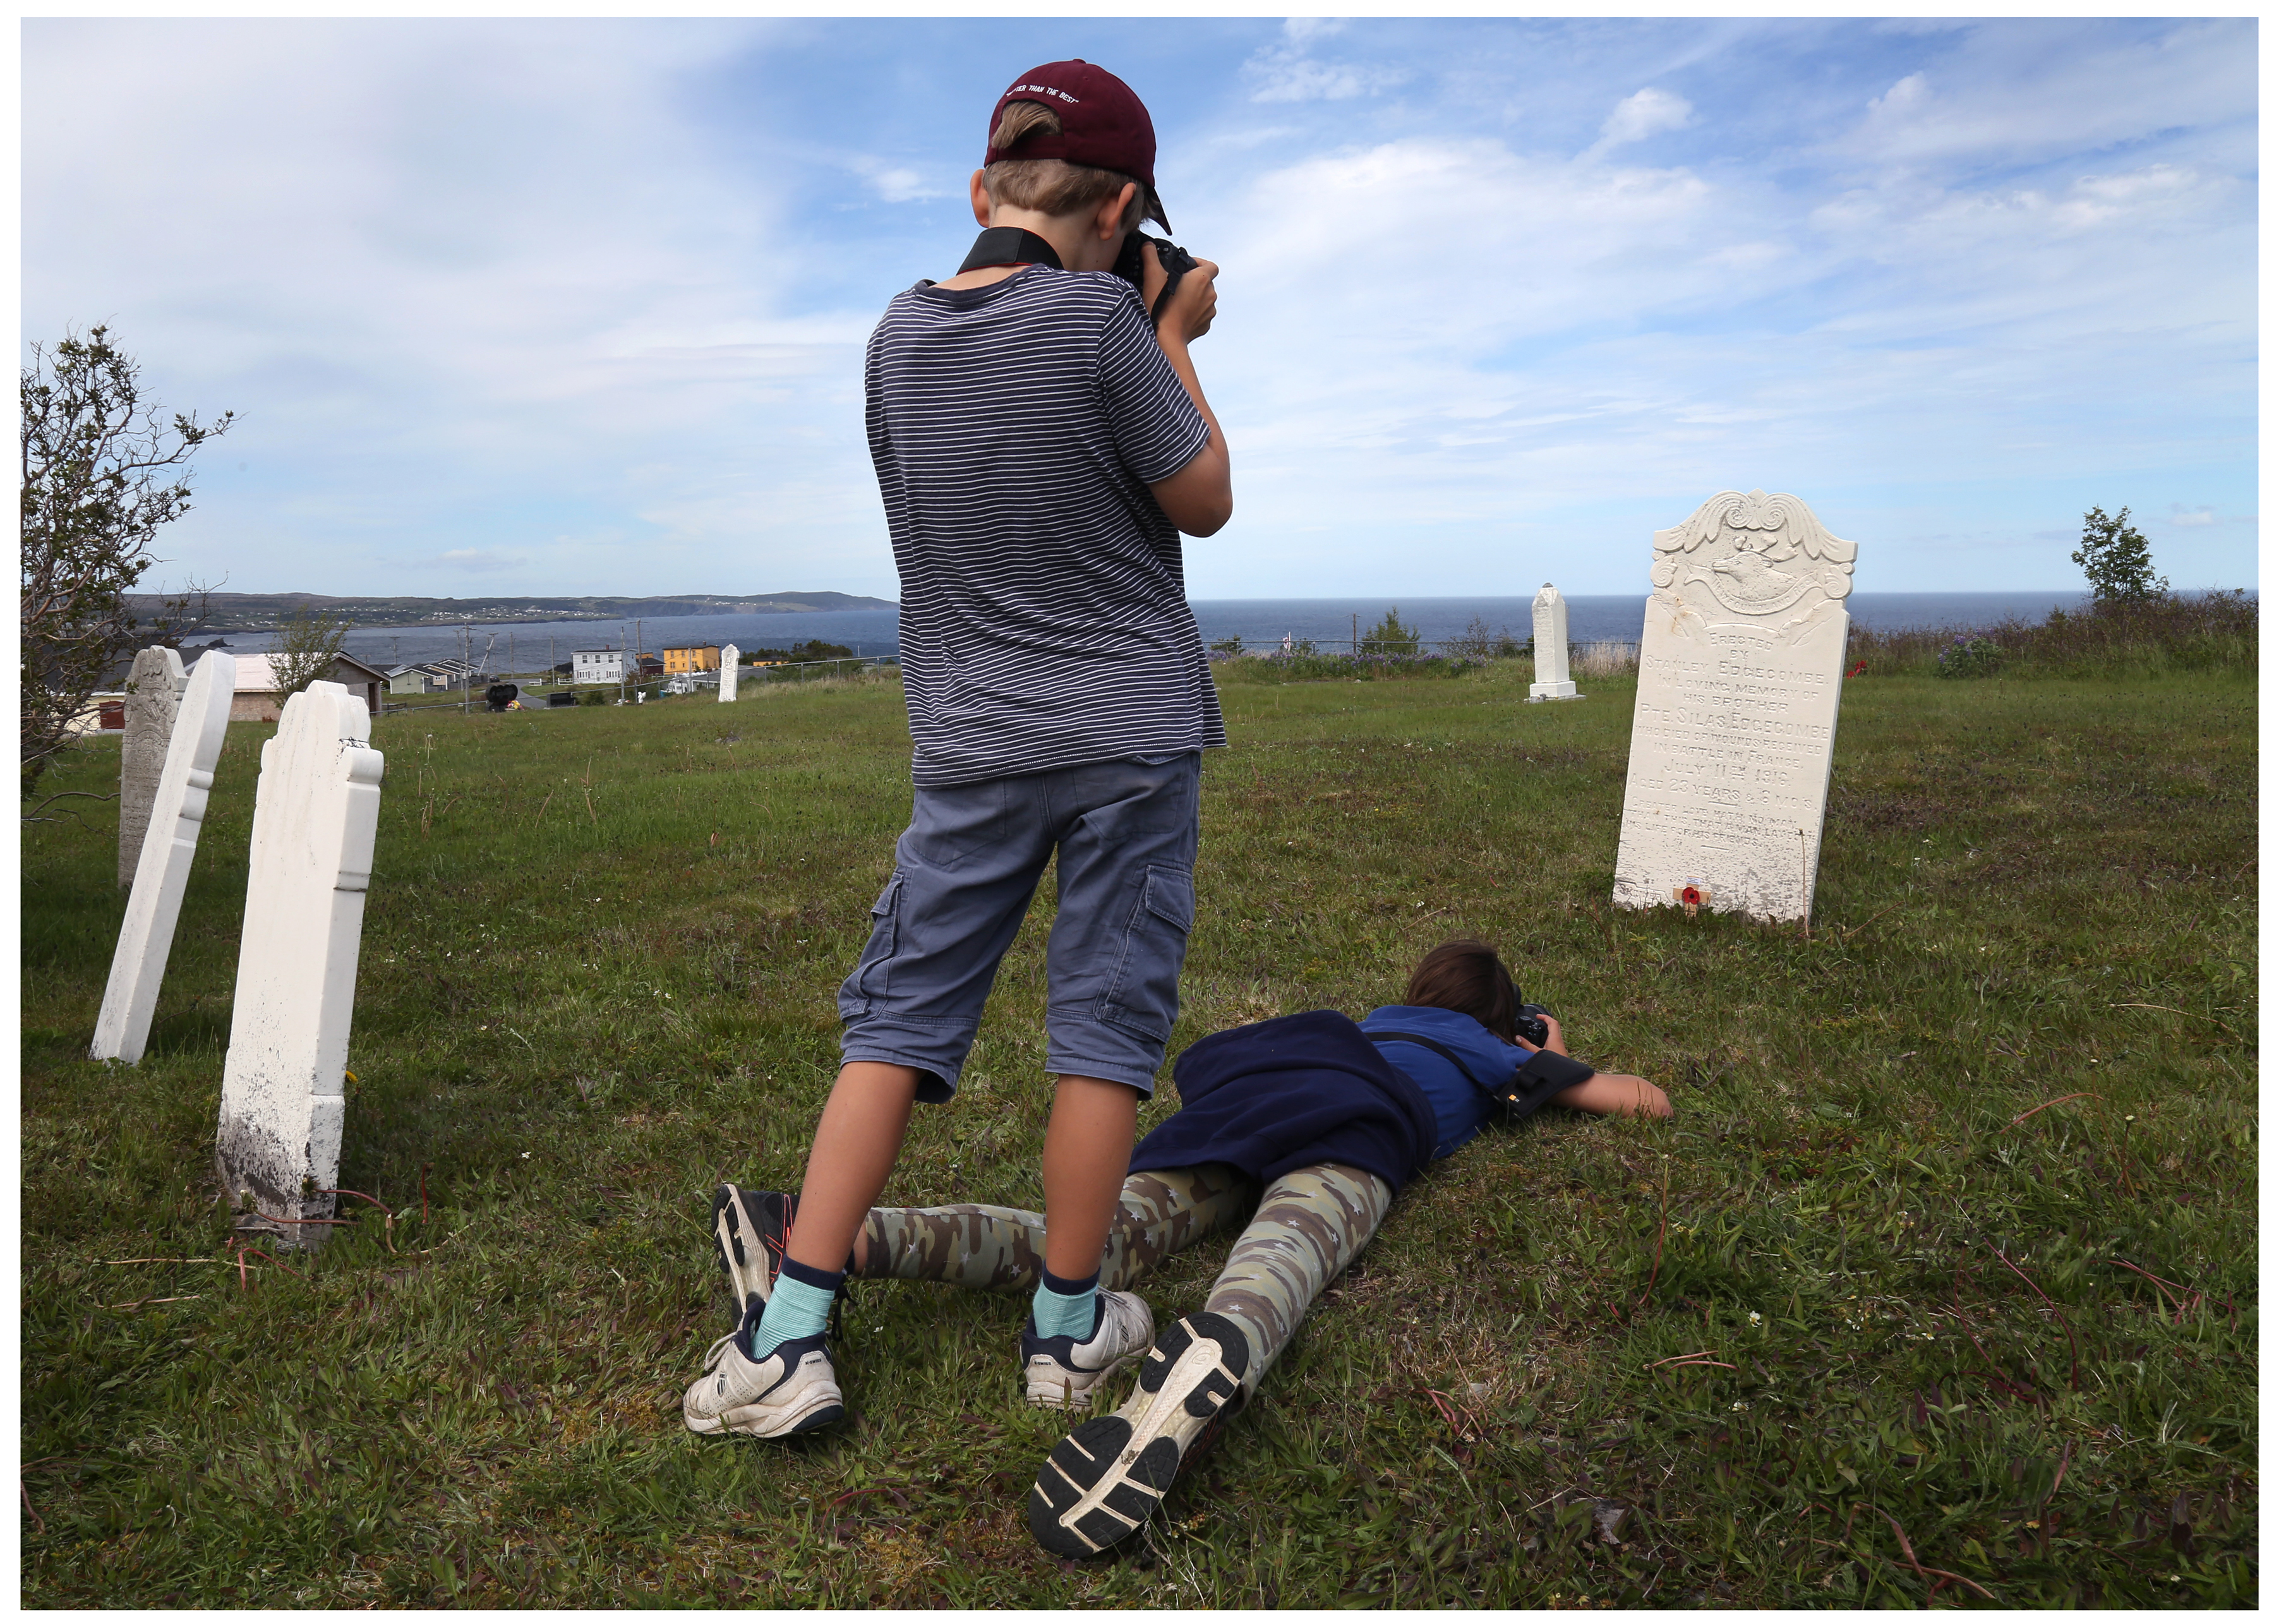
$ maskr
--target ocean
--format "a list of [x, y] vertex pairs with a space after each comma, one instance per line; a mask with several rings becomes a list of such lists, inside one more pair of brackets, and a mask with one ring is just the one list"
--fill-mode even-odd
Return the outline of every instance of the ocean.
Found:
[[[462, 655], [492, 673], [535, 673], [568, 659], [572, 650], [627, 645], [636, 628], [643, 648], [734, 643], [746, 650], [817, 640], [848, 646], [862, 655], [888, 657], [898, 653], [897, 611], [862, 610], [647, 618], [644, 621], [611, 620], [478, 626], [463, 635], [457, 628], [357, 628], [347, 636], [348, 652], [380, 668]], [[1204, 641], [1214, 643], [1236, 635], [1250, 646], [1278, 645], [1284, 638], [1309, 639], [1323, 652], [1348, 647], [1355, 627], [1361, 636], [1390, 608], [1427, 643], [1457, 637], [1476, 620], [1496, 634], [1504, 628], [1519, 641], [1530, 635], [1530, 598], [1382, 598], [1196, 600], [1191, 605]], [[2015, 615], [2036, 620], [2055, 608], [2074, 609], [2090, 599], [2077, 592], [1858, 593], [1848, 600], [1856, 623], [1876, 628], [1968, 628]], [[1574, 642], [1639, 640], [1645, 596], [1637, 594], [1568, 598], [1570, 634]], [[255, 652], [269, 645], [267, 634], [238, 634], [222, 641], [233, 651]]]

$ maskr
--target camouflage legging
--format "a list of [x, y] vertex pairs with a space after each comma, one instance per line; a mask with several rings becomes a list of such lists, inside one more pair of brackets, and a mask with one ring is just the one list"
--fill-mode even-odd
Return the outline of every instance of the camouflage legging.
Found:
[[[1389, 1206], [1391, 1192], [1383, 1179], [1353, 1168], [1329, 1162], [1284, 1175], [1270, 1182], [1210, 1292], [1205, 1308], [1237, 1320], [1249, 1338], [1251, 1358], [1244, 1386], [1252, 1392], [1287, 1344], [1311, 1303], [1370, 1241]], [[1002, 1207], [960, 1204], [937, 1208], [872, 1208], [863, 1228], [867, 1254], [857, 1274], [864, 1278], [933, 1281], [990, 1291], [1031, 1291], [1040, 1282], [1046, 1230], [1042, 1214]], [[1102, 1263], [1102, 1284], [1125, 1289], [1240, 1212], [1254, 1188], [1234, 1169], [1220, 1164], [1131, 1174], [1126, 1181]]]

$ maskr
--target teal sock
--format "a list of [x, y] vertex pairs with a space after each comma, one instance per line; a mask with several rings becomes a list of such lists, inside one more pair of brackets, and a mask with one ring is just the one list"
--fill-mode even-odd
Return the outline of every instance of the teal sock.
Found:
[[786, 1259], [761, 1317], [749, 1330], [747, 1353], [755, 1361], [763, 1360], [785, 1342], [824, 1334], [838, 1286], [843, 1284], [843, 1274], [830, 1274]]
[[1097, 1296], [1100, 1274], [1095, 1273], [1083, 1281], [1068, 1281], [1054, 1275], [1045, 1268], [1034, 1298], [1033, 1315], [1037, 1336], [1043, 1339], [1069, 1335], [1078, 1342], [1087, 1342], [1095, 1332], [1097, 1315]]

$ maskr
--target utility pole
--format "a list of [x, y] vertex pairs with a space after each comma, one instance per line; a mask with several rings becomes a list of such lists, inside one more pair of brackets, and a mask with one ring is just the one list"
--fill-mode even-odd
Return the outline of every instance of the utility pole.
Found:
[[471, 626], [462, 624], [462, 656], [459, 679], [462, 688], [462, 715], [471, 715]]
[[1359, 654], [1358, 614], [1354, 613], [1352, 617], [1352, 657], [1355, 660]]

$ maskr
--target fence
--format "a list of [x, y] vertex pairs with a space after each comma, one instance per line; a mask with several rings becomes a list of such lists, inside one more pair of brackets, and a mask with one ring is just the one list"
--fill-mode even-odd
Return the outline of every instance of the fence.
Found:
[[[1308, 639], [1288, 639], [1250, 645], [1236, 635], [1210, 645], [1211, 658], [1266, 658], [1380, 661], [1419, 661], [1433, 659], [1529, 659], [1533, 652], [1531, 642], [1505, 635], [1495, 637], [1471, 636], [1442, 640], [1358, 638], [1324, 642]], [[1570, 644], [1570, 665], [1574, 674], [1610, 675], [1631, 673], [1638, 667], [1639, 641], [1591, 640]]]

